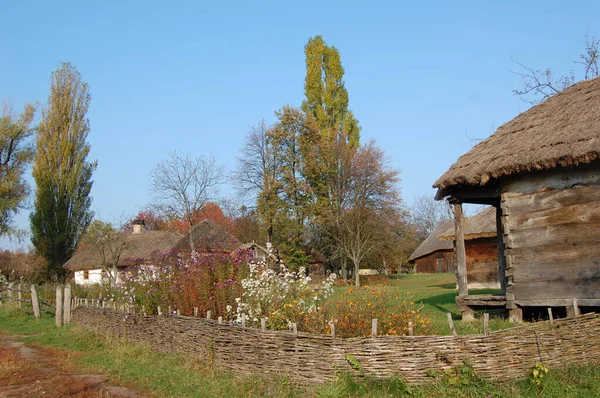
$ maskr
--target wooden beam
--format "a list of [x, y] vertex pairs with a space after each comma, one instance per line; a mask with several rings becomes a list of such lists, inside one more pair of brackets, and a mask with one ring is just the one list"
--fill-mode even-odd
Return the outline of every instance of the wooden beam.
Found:
[[457, 264], [457, 280], [459, 288], [459, 296], [464, 296], [468, 295], [468, 289], [465, 246], [464, 237], [464, 215], [461, 203], [454, 203], [455, 227], [456, 256]]
[[496, 206], [496, 222], [497, 236], [498, 258], [498, 272], [502, 293], [505, 294], [506, 292], [506, 263], [504, 242], [503, 227], [502, 210], [501, 206]]

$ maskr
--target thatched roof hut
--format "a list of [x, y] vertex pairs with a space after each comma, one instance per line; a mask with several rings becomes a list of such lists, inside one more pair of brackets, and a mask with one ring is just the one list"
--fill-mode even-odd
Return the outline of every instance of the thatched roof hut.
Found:
[[505, 294], [506, 307], [515, 321], [521, 319], [521, 307], [566, 307], [568, 313], [576, 313], [577, 305], [600, 308], [600, 77], [578, 83], [526, 111], [502, 126], [491, 136], [474, 147], [458, 161], [435, 182], [434, 187], [438, 188], [436, 199], [446, 198], [455, 205], [456, 224], [460, 232], [457, 236], [457, 262], [460, 302], [468, 306], [459, 306], [464, 315], [470, 313], [464, 253], [464, 219], [462, 215], [462, 203], [490, 204], [496, 207], [496, 225], [498, 236], [499, 279]]
[[[113, 247], [112, 251], [116, 252], [118, 246], [122, 246], [118, 262], [118, 266], [128, 266], [138, 261], [146, 261], [150, 259], [155, 251], [163, 253], [172, 250], [184, 237], [182, 234], [170, 231], [145, 231], [140, 233], [126, 233], [122, 234], [111, 243]], [[102, 268], [103, 260], [100, 250], [93, 245], [86, 244], [82, 244], [74, 255], [65, 263], [64, 268], [73, 271], [78, 270]], [[107, 247], [105, 252], [108, 257], [111, 249]], [[105, 261], [110, 261], [110, 259], [105, 259]]]
[[452, 242], [447, 240], [441, 240], [440, 237], [446, 233], [449, 229], [454, 227], [454, 223], [453, 220], [444, 220], [437, 225], [437, 226], [434, 230], [420, 245], [411, 255], [408, 260], [410, 262], [433, 252], [440, 250], [452, 250], [453, 246]]
[[[496, 238], [497, 236], [495, 214], [496, 212], [494, 207], [487, 207], [472, 217], [465, 218], [464, 231], [464, 239], [469, 240], [485, 238]], [[449, 220], [449, 226], [446, 230], [441, 232], [438, 238], [443, 241], [455, 241], [455, 229], [454, 220]]]

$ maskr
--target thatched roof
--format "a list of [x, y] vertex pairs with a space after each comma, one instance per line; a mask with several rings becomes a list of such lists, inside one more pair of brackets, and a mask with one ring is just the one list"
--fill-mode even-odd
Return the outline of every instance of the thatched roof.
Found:
[[[175, 248], [184, 237], [180, 233], [168, 231], [145, 231], [141, 233], [127, 233], [122, 235], [112, 243], [112, 247], [116, 248], [124, 243], [119, 259], [118, 266], [125, 266], [130, 265], [137, 260], [150, 260], [153, 252], [157, 251], [161, 253], [167, 252]], [[101, 251], [98, 246], [82, 244], [72, 258], [65, 263], [64, 268], [71, 270], [93, 269], [102, 268], [103, 262]], [[110, 263], [110, 249], [106, 247], [105, 252], [106, 261]]]
[[497, 129], [493, 135], [478, 144], [462, 157], [432, 185], [439, 190], [436, 198], [440, 199], [446, 196], [447, 188], [463, 185], [485, 185], [491, 180], [523, 172], [552, 169], [558, 167], [570, 167], [592, 162], [600, 158], [600, 77], [578, 83], [533, 107]]
[[[496, 223], [496, 210], [494, 207], [490, 206], [473, 216], [465, 219], [464, 227], [463, 231], [465, 240], [469, 240], [481, 238], [491, 238], [497, 236]], [[439, 239], [452, 242], [455, 238], [455, 228], [454, 224], [445, 231], [441, 233]]]
[[449, 228], [454, 225], [454, 220], [444, 220], [438, 225], [434, 231], [430, 234], [412, 254], [407, 260], [411, 262], [417, 259], [439, 250], [453, 250], [454, 246], [452, 241], [448, 241], [440, 240], [439, 237]]
[[[201, 251], [233, 251], [239, 248], [241, 244], [241, 242], [222, 226], [208, 219], [206, 219], [193, 226], [191, 233], [196, 250]], [[179, 243], [178, 248], [184, 250], [189, 250], [189, 235], [186, 235], [185, 239]]]

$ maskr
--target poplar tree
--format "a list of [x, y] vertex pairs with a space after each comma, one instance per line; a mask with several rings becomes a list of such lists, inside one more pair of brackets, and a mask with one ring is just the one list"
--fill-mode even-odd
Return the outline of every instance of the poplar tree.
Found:
[[66, 273], [62, 267], [74, 252], [84, 232], [92, 221], [93, 214], [90, 210], [91, 200], [92, 174], [98, 163], [86, 161], [91, 148], [86, 140], [91, 127], [86, 116], [90, 101], [89, 85], [81, 80], [80, 73], [70, 63], [61, 63], [51, 77], [51, 86], [47, 109], [42, 111], [42, 117], [36, 142], [36, 154], [33, 167], [33, 175], [36, 185], [35, 208], [30, 217], [32, 237], [32, 242], [38, 252], [48, 260], [48, 276], [62, 279]]
[[[348, 175], [352, 157], [359, 145], [360, 137], [360, 127], [352, 112], [348, 108], [349, 97], [343, 79], [344, 73], [339, 52], [335, 47], [327, 45], [321, 36], [315, 36], [309, 40], [305, 47], [306, 76], [305, 81], [305, 99], [301, 107], [308, 118], [316, 125], [316, 129], [308, 130], [302, 140], [303, 144], [304, 172], [315, 198], [313, 210], [317, 227], [326, 233], [320, 236], [333, 238], [332, 242], [320, 242], [325, 252], [331, 248], [339, 239], [341, 215], [348, 188]], [[346, 279], [346, 257], [340, 257], [342, 276]], [[330, 257], [335, 256], [333, 253], [324, 253]]]

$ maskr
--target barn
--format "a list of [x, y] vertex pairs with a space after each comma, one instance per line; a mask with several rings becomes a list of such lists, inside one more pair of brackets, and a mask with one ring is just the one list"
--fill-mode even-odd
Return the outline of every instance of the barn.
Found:
[[463, 203], [475, 203], [495, 206], [498, 250], [499, 281], [504, 294], [489, 300], [508, 309], [511, 319], [517, 322], [521, 320], [523, 308], [531, 307], [566, 308], [567, 313], [576, 313], [579, 307], [600, 307], [600, 78], [578, 83], [526, 111], [502, 126], [492, 135], [475, 146], [446, 171], [433, 185], [438, 189], [436, 199], [446, 198], [454, 205], [459, 293], [457, 300], [464, 319], [472, 319], [472, 303], [485, 304], [487, 299], [469, 296], [468, 292], [465, 255]]
[[452, 220], [444, 220], [436, 228], [421, 244], [411, 255], [407, 261], [414, 264], [415, 273], [433, 273], [454, 272], [454, 245], [452, 240], [441, 240], [440, 236], [446, 232], [454, 224]]

